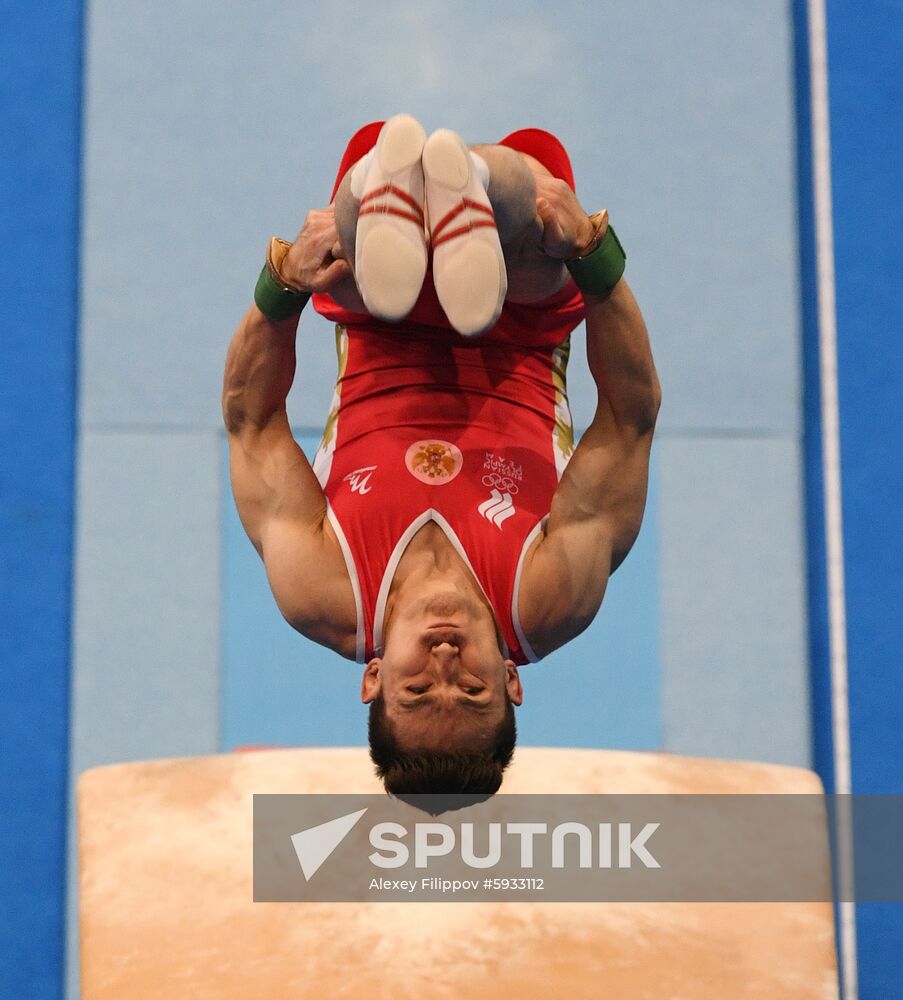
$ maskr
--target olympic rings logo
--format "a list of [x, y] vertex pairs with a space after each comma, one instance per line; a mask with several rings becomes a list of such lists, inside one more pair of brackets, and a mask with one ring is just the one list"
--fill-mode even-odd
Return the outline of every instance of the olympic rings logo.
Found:
[[496, 488], [501, 492], [506, 492], [511, 495], [515, 495], [519, 492], [519, 488], [512, 478], [498, 473], [488, 473], [482, 477], [482, 484], [491, 488]]

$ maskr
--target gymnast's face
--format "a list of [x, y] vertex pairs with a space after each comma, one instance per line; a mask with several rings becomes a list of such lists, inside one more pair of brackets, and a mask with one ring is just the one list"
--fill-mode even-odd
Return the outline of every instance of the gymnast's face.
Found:
[[381, 693], [397, 740], [403, 749], [478, 749], [490, 745], [506, 710], [506, 694], [516, 706], [522, 703], [522, 690], [516, 665], [501, 654], [494, 620], [484, 607], [458, 592], [427, 595], [393, 616], [382, 656], [369, 661], [362, 681], [362, 701], [369, 703]]

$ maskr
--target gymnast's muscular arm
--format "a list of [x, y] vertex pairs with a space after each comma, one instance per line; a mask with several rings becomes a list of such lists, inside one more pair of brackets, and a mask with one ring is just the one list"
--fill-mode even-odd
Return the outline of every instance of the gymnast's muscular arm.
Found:
[[[526, 558], [519, 610], [524, 631], [538, 656], [546, 655], [583, 631], [592, 621], [602, 601], [609, 576], [626, 557], [639, 532], [645, 506], [650, 450], [661, 394], [645, 325], [631, 290], [623, 277], [606, 297], [585, 294], [588, 363], [599, 395], [595, 414], [568, 463], [553, 498], [547, 527]], [[548, 233], [549, 206], [540, 209]]]
[[[253, 304], [242, 320], [231, 343], [226, 360], [222, 406], [229, 440], [231, 481], [237, 509], [248, 536], [263, 559], [271, 589], [282, 614], [298, 631], [352, 659], [355, 654], [356, 615], [352, 589], [338, 542], [326, 517], [326, 502], [316, 476], [290, 431], [285, 402], [295, 374], [295, 345], [298, 317], [271, 322]], [[311, 212], [281, 267], [285, 283], [302, 291], [326, 291], [351, 272], [346, 262], [331, 256], [337, 238], [332, 209]]]

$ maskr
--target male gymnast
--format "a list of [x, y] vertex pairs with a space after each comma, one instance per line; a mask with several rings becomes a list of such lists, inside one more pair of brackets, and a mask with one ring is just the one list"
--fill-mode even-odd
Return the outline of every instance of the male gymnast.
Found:
[[[389, 792], [489, 794], [497, 790], [515, 745], [514, 707], [524, 698], [518, 666], [541, 659], [585, 630], [600, 607], [609, 576], [625, 558], [639, 531], [645, 504], [650, 448], [661, 395], [644, 321], [623, 275], [625, 255], [604, 210], [589, 217], [576, 198], [570, 160], [558, 139], [539, 129], [520, 130], [495, 145], [467, 147], [456, 134], [442, 128], [428, 137], [413, 117], [400, 115], [361, 128], [348, 145], [328, 208], [310, 212], [294, 243], [272, 239], [252, 304], [228, 349], [223, 398], [235, 499], [245, 529], [263, 559], [272, 591], [284, 618], [305, 636], [364, 665], [361, 698], [370, 705], [370, 754]], [[284, 404], [295, 372], [295, 342], [300, 312], [311, 297], [318, 313], [336, 322], [339, 371], [331, 410], [313, 466], [293, 439]], [[589, 367], [599, 393], [595, 416], [575, 448], [564, 376], [572, 330], [585, 318]]]

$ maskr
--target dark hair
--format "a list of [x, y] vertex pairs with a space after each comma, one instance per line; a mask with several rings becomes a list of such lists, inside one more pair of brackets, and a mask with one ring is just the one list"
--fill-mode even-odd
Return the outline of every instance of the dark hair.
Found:
[[[370, 705], [368, 730], [371, 758], [388, 793], [435, 814], [450, 808], [458, 808], [487, 799], [500, 788], [504, 771], [512, 759], [516, 738], [514, 705], [506, 691], [506, 704], [503, 718], [497, 727], [492, 744], [486, 751], [454, 751], [435, 749], [402, 750], [399, 746], [381, 693]], [[435, 797], [432, 802], [424, 796]]]

